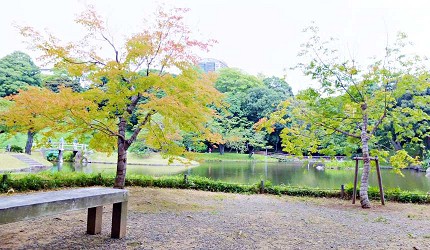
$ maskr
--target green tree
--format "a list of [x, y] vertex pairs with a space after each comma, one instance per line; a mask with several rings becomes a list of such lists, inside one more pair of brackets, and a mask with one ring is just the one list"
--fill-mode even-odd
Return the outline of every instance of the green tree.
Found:
[[62, 69], [53, 69], [53, 74], [42, 75], [41, 78], [42, 78], [41, 85], [44, 87], [49, 89], [54, 92], [59, 92], [60, 87], [66, 87], [71, 88], [76, 92], [81, 92], [84, 90], [80, 83], [80, 79], [77, 77], [71, 77], [66, 70]]
[[424, 152], [430, 148], [427, 142], [430, 135], [430, 107], [430, 89], [426, 89], [425, 91], [418, 91], [414, 89], [410, 89], [396, 100], [396, 102], [387, 118], [383, 124], [383, 129], [377, 133], [378, 140], [378, 144], [397, 151], [405, 149], [409, 154], [423, 156]]
[[255, 76], [250, 75], [243, 72], [239, 69], [231, 68], [223, 68], [219, 70], [219, 75], [216, 81], [215, 86], [220, 92], [225, 93], [229, 92], [230, 93], [244, 93], [251, 88], [255, 87], [259, 87], [263, 86], [263, 82]]
[[293, 93], [290, 85], [284, 79], [274, 76], [270, 77], [267, 77], [263, 79], [263, 82], [265, 86], [270, 89], [276, 91], [276, 92], [281, 94], [286, 97], [291, 96], [293, 96]]
[[28, 55], [20, 51], [16, 51], [0, 59], [0, 97], [3, 97], [18, 93], [19, 90], [24, 88], [28, 86], [40, 86], [41, 82], [39, 69]]
[[[282, 132], [283, 145], [287, 152], [301, 155], [303, 151], [311, 153], [320, 151], [321, 140], [334, 133], [339, 133], [351, 138], [352, 142], [360, 143], [364, 164], [360, 187], [360, 200], [362, 208], [370, 208], [370, 203], [368, 197], [368, 184], [370, 168], [370, 155], [371, 149], [375, 156], [380, 156], [384, 153], [376, 148], [369, 148], [380, 125], [386, 119], [395, 103], [397, 98], [404, 94], [406, 90], [415, 89], [422, 91], [429, 87], [427, 71], [422, 67], [418, 57], [409, 57], [401, 53], [403, 47], [406, 46], [404, 34], [400, 34], [394, 45], [386, 48], [386, 55], [381, 59], [376, 61], [367, 67], [360, 68], [354, 60], [343, 60], [333, 43], [322, 40], [318, 34], [318, 28], [312, 26], [306, 30], [311, 34], [309, 41], [302, 45], [303, 49], [299, 55], [306, 60], [297, 67], [320, 84], [317, 88], [309, 88], [299, 93], [295, 100], [285, 103], [284, 107], [289, 107], [291, 117], [286, 122], [290, 123]], [[400, 162], [404, 160], [413, 161], [404, 151], [399, 151], [399, 155], [391, 157], [391, 164], [395, 167], [406, 166]], [[274, 116], [279, 118], [285, 110]]]
[[[182, 154], [185, 150], [176, 143], [181, 131], [207, 131], [204, 124], [215, 112], [208, 107], [221, 98], [220, 94], [213, 86], [214, 78], [210, 75], [202, 75], [195, 68], [197, 56], [193, 53], [198, 49], [207, 50], [212, 42], [203, 42], [193, 39], [191, 31], [183, 22], [183, 15], [189, 10], [185, 9], [166, 10], [158, 8], [154, 23], [145, 23], [141, 32], [133, 34], [125, 39], [125, 43], [121, 46], [115, 43], [101, 17], [92, 9], [88, 9], [77, 18], [76, 22], [84, 26], [88, 32], [79, 43], [70, 43], [64, 46], [60, 45], [52, 35], [45, 36], [30, 27], [22, 27], [21, 32], [36, 48], [43, 52], [46, 59], [56, 62], [56, 67], [66, 69], [71, 76], [86, 77], [92, 82], [89, 90], [82, 93], [71, 92], [68, 88], [61, 91], [53, 97], [62, 105], [57, 109], [65, 114], [64, 122], [82, 133], [91, 132], [93, 136], [89, 145], [100, 150], [112, 151], [115, 147], [118, 153], [117, 162], [117, 172], [114, 187], [124, 188], [127, 160], [127, 151], [140, 134], [144, 138], [146, 144], [167, 154]], [[130, 135], [126, 134], [127, 125], [131, 123], [133, 114], [137, 116], [138, 123], [134, 126]], [[112, 57], [101, 56], [108, 48], [112, 53]], [[179, 72], [176, 76], [168, 73], [169, 69]], [[99, 51], [101, 45], [107, 46]]]

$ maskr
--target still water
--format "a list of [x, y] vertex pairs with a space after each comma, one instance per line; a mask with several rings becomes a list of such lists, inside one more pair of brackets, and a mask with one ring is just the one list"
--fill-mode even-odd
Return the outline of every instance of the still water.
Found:
[[[340, 188], [341, 184], [353, 183], [354, 173], [353, 169], [336, 170], [332, 169], [318, 170], [314, 167], [310, 167], [304, 166], [300, 163], [287, 163], [283, 162], [277, 163], [253, 162], [207, 162], [195, 167], [173, 166], [145, 166], [127, 165], [127, 172], [133, 174], [150, 175], [155, 176], [185, 174], [201, 176], [232, 183], [253, 184], [258, 183], [262, 180], [268, 180], [277, 185], [279, 184], [336, 189]], [[383, 184], [385, 188], [393, 188], [398, 187], [404, 190], [430, 192], [430, 178], [425, 176], [425, 173], [412, 170], [403, 170], [404, 176], [399, 175], [387, 169], [382, 169], [382, 174]], [[65, 163], [60, 167], [60, 171], [79, 171], [90, 173], [114, 173], [117, 165], [109, 164], [90, 164], [87, 166], [80, 166], [74, 167], [69, 163]], [[376, 172], [372, 171], [370, 175], [370, 186], [377, 186], [377, 181]], [[52, 168], [52, 171], [59, 171], [59, 166]], [[359, 174], [361, 178], [361, 170]]]

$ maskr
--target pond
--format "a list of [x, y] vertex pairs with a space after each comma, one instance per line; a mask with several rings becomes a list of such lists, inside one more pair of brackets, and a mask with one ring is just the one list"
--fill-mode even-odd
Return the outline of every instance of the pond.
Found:
[[[262, 180], [269, 181], [276, 185], [281, 184], [300, 186], [315, 187], [331, 189], [339, 189], [341, 184], [353, 183], [354, 173], [353, 169], [344, 169], [340, 170], [332, 169], [318, 170], [314, 167], [303, 166], [302, 163], [270, 162], [206, 162], [197, 167], [169, 166], [143, 166], [129, 165], [127, 168], [127, 173], [157, 176], [184, 174], [203, 176], [232, 183], [253, 184], [258, 183]], [[383, 184], [385, 188], [393, 188], [398, 187], [404, 190], [430, 192], [430, 178], [426, 177], [425, 173], [412, 170], [402, 170], [403, 176], [399, 175], [388, 169], [382, 169], [382, 174]], [[90, 173], [92, 172], [115, 173], [116, 165], [112, 164], [91, 164], [87, 166], [79, 166], [75, 168], [69, 163], [64, 163], [59, 171], [80, 171]], [[372, 171], [370, 175], [370, 185], [377, 187], [377, 182], [376, 172]], [[52, 169], [52, 171], [58, 171], [58, 166]], [[361, 169], [359, 175], [361, 178]]]

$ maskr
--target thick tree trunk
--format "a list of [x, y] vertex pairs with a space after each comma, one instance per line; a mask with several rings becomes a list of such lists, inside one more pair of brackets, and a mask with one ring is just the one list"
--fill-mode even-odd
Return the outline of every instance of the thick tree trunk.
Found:
[[33, 132], [30, 130], [28, 130], [27, 135], [27, 140], [25, 148], [25, 153], [31, 155], [31, 151], [33, 143], [35, 132]]
[[371, 206], [368, 196], [369, 179], [370, 167], [370, 161], [369, 150], [368, 145], [369, 135], [367, 131], [368, 122], [367, 109], [367, 104], [362, 104], [361, 107], [363, 115], [363, 121], [361, 134], [362, 150], [364, 166], [363, 167], [363, 171], [361, 179], [360, 190], [360, 201], [362, 208], [370, 208]]
[[114, 188], [124, 188], [125, 184], [126, 169], [127, 163], [127, 152], [129, 145], [125, 139], [126, 122], [124, 118], [120, 118], [120, 121], [118, 125], [119, 129], [118, 130], [119, 135], [123, 135], [122, 136], [118, 136], [117, 147], [118, 147], [117, 168], [116, 176], [114, 186]]
[[223, 155], [224, 154], [225, 146], [224, 144], [219, 144], [219, 151], [220, 155]]

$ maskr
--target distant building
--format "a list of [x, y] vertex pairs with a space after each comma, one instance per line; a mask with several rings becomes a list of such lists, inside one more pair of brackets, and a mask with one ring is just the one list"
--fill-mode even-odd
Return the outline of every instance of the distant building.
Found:
[[216, 59], [210, 58], [204, 58], [206, 59], [202, 59], [198, 64], [201, 69], [205, 72], [207, 73], [209, 72], [213, 72], [219, 70], [220, 68], [224, 68], [228, 67], [226, 63]]

